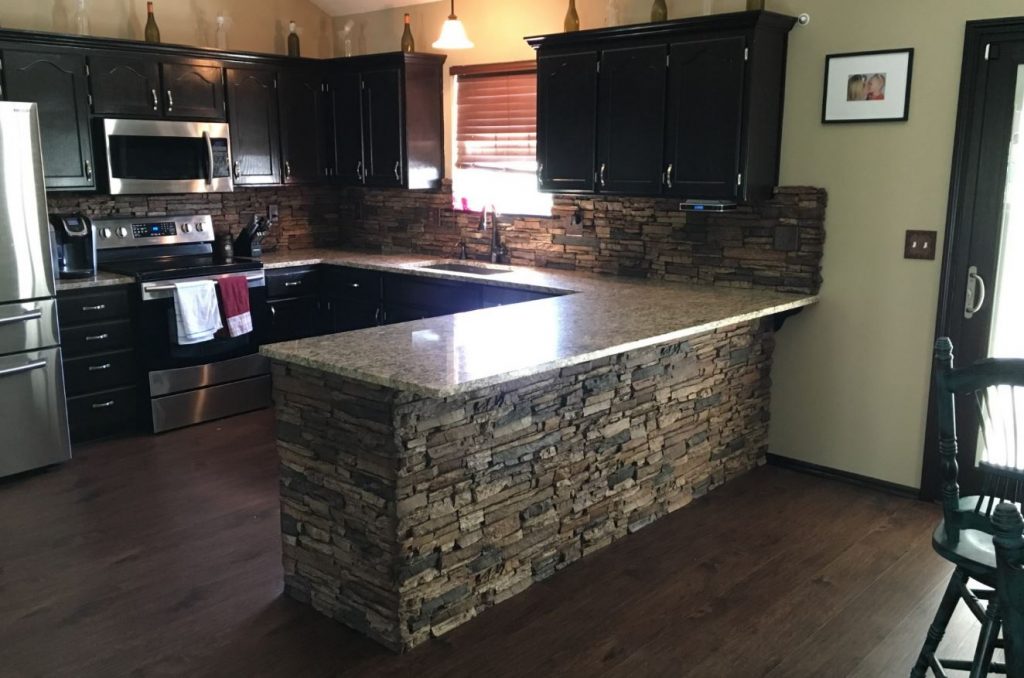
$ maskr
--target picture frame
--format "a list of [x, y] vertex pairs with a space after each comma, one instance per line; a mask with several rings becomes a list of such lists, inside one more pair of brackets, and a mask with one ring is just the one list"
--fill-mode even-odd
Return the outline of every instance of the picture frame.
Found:
[[829, 124], [908, 121], [909, 113], [914, 53], [913, 47], [900, 49], [836, 54], [826, 56], [826, 62], [822, 114], [822, 124]]

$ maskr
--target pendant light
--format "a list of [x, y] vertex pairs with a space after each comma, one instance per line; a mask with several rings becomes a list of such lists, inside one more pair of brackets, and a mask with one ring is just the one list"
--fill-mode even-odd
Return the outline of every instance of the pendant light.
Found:
[[451, 1], [451, 13], [447, 20], [443, 23], [441, 34], [438, 40], [433, 43], [433, 48], [442, 50], [465, 49], [470, 49], [475, 46], [469, 39], [466, 33], [463, 23], [458, 18], [455, 13], [454, 0]]

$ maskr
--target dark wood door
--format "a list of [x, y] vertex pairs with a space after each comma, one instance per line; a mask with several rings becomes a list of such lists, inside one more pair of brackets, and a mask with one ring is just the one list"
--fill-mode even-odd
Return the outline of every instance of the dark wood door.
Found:
[[541, 190], [556, 192], [593, 192], [595, 188], [596, 158], [596, 122], [598, 79], [598, 56], [594, 51], [573, 54], [538, 57], [537, 147], [539, 183]]
[[326, 176], [333, 163], [329, 162], [329, 125], [323, 79], [320, 70], [305, 69], [281, 71], [279, 78], [279, 92], [283, 175], [285, 183], [305, 183], [320, 180]]
[[742, 36], [676, 42], [670, 46], [666, 153], [666, 173], [667, 192], [684, 198], [737, 200], [741, 189], [740, 162], [746, 70], [745, 65], [746, 39]]
[[666, 61], [667, 49], [665, 45], [648, 46], [605, 50], [601, 56], [601, 69], [599, 82], [598, 133], [598, 185], [601, 192], [647, 195], [660, 194], [663, 183], [663, 168], [666, 85]]
[[279, 124], [276, 72], [262, 69], [227, 69], [229, 119], [233, 160], [234, 183], [241, 185], [252, 185], [281, 183]]
[[320, 303], [317, 297], [297, 297], [288, 299], [280, 299], [267, 302], [268, 310], [268, 326], [266, 334], [266, 343], [272, 343], [300, 339], [317, 335], [320, 324]]
[[117, 55], [119, 56], [89, 56], [90, 82], [93, 100], [93, 111], [94, 115], [109, 116], [156, 117], [161, 116], [160, 79], [159, 63], [151, 59]]
[[401, 71], [397, 69], [366, 72], [362, 76], [363, 127], [364, 141], [365, 183], [371, 186], [404, 186], [403, 119], [401, 80]]
[[225, 101], [223, 69], [219, 66], [184, 63], [162, 63], [163, 107], [165, 115], [170, 118], [183, 119], [202, 119], [223, 120], [225, 116]]
[[37, 102], [46, 185], [50, 189], [92, 189], [96, 187], [89, 122], [89, 106], [85, 56], [62, 53], [4, 50], [3, 55], [3, 73], [6, 85], [6, 95], [9, 100]]
[[358, 73], [344, 73], [334, 77], [329, 84], [329, 107], [334, 136], [333, 178], [343, 185], [361, 185], [365, 183], [365, 169], [363, 139], [363, 111], [361, 103], [361, 91], [362, 81]]

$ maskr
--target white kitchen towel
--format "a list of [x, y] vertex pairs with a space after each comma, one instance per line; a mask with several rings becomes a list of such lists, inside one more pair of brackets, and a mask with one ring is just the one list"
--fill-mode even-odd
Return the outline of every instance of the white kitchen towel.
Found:
[[216, 283], [210, 280], [175, 283], [174, 297], [178, 344], [183, 345], [190, 345], [212, 340], [216, 332], [223, 327], [219, 305], [217, 299]]

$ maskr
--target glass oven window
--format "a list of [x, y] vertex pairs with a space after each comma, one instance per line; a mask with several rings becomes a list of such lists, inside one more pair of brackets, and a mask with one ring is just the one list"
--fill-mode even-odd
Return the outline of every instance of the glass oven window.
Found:
[[109, 139], [110, 149], [111, 177], [124, 180], [205, 180], [208, 161], [206, 144], [202, 138], [142, 136], [111, 135]]

